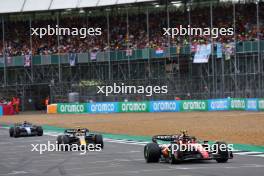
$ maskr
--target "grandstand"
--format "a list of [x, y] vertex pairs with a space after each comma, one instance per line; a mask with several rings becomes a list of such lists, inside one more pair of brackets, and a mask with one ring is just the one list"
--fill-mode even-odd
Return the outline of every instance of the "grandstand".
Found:
[[[85, 102], [90, 100], [97, 101], [138, 100], [153, 99], [173, 99], [177, 97], [184, 99], [200, 99], [232, 97], [263, 97], [264, 93], [264, 52], [264, 2], [260, 0], [158, 0], [22, 0], [0, 0], [0, 88], [0, 96], [7, 97], [17, 95], [23, 100], [22, 108], [26, 110], [34, 108], [30, 99], [37, 103], [49, 95], [53, 102], [66, 102], [69, 92], [80, 92], [80, 101]], [[129, 85], [168, 85], [168, 94], [149, 97], [138, 95], [112, 95], [108, 97], [97, 94], [96, 86], [112, 84], [114, 82]], [[173, 38], [163, 35], [162, 28], [172, 28], [181, 25], [199, 27], [234, 27], [234, 36], [221, 36], [215, 39], [210, 36], [180, 36]], [[83, 39], [77, 36], [46, 36], [42, 39], [37, 36], [31, 35], [31, 28], [44, 27], [49, 25], [65, 27], [98, 27], [102, 29], [102, 35], [97, 37], [91, 36]], [[207, 63], [194, 63], [196, 47], [203, 44], [211, 44], [211, 50]], [[220, 57], [218, 46], [222, 48]], [[75, 63], [70, 63], [70, 59], [74, 59]]]

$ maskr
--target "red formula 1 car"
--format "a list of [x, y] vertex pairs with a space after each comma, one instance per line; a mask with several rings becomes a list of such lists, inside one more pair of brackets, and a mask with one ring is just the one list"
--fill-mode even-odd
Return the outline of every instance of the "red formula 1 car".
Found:
[[[197, 141], [195, 137], [187, 135], [185, 131], [180, 134], [172, 135], [157, 135], [152, 137], [152, 143], [147, 144], [144, 148], [144, 156], [147, 163], [154, 162], [160, 162], [158, 161], [168, 162], [172, 164], [181, 163], [179, 162], [190, 160], [215, 160], [220, 163], [228, 162], [228, 159], [233, 159], [232, 146], [233, 145], [229, 145], [224, 142], [217, 142], [213, 144], [208, 144], [208, 141], [202, 141], [204, 142]], [[158, 144], [161, 140], [164, 144]]]

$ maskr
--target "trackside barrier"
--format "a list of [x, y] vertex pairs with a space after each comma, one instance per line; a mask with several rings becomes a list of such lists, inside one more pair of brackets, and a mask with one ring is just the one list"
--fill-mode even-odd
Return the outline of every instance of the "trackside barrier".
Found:
[[3, 108], [0, 104], [0, 116], [3, 116]]
[[149, 102], [119, 102], [119, 112], [149, 112]]
[[264, 99], [258, 99], [258, 103], [257, 107], [258, 105], [258, 110], [260, 111], [264, 111]]
[[231, 99], [230, 100], [230, 110], [245, 110], [246, 108], [246, 99], [242, 98], [233, 98]]
[[55, 105], [48, 106], [47, 113], [72, 114], [87, 114], [110, 113], [117, 113], [140, 112], [178, 112], [201, 111], [264, 111], [264, 98], [226, 98], [224, 99], [220, 99], [198, 100], [168, 100], [154, 101], [132, 102], [109, 102], [87, 103], [59, 103]]
[[60, 114], [81, 114], [89, 112], [87, 110], [87, 103], [64, 103], [66, 104], [59, 103], [57, 106], [57, 112]]
[[181, 101], [173, 101], [173, 100], [171, 101], [167, 100], [169, 101], [163, 100], [165, 101], [151, 101], [150, 104], [149, 111], [152, 112], [179, 112], [179, 102]]
[[246, 99], [246, 109], [244, 110], [249, 111], [257, 111], [258, 109], [258, 99], [256, 98], [248, 98], [250, 99]]
[[88, 103], [87, 107], [87, 109], [88, 107], [87, 112], [96, 114], [97, 113], [114, 113], [118, 112], [118, 103], [116, 102], [105, 102], [103, 103]]
[[56, 114], [57, 112], [57, 104], [50, 104], [52, 105], [48, 105], [47, 108], [47, 113], [50, 114]]
[[180, 111], [184, 112], [187, 111], [208, 111], [208, 100], [183, 100], [181, 101], [180, 102]]
[[229, 110], [229, 100], [227, 99], [209, 99], [208, 102], [208, 110], [211, 111], [225, 111]]

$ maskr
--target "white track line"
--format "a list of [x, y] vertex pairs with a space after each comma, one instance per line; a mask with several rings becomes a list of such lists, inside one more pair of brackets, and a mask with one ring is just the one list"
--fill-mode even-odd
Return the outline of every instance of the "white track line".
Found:
[[264, 154], [260, 155], [250, 155], [250, 156], [263, 157], [264, 157]]
[[113, 140], [112, 141], [108, 141], [106, 142], [115, 143], [124, 144], [137, 145], [145, 146], [147, 144], [144, 144], [136, 142], [126, 142], [120, 141], [116, 140], [118, 141]]
[[250, 154], [254, 155], [255, 154], [260, 154], [264, 152], [242, 152], [240, 153], [236, 153], [236, 155], [246, 155]]
[[106, 138], [104, 140], [107, 142], [119, 142], [132, 143], [145, 144], [149, 143], [147, 142], [140, 142], [128, 140], [119, 140], [118, 138], [118, 140]]

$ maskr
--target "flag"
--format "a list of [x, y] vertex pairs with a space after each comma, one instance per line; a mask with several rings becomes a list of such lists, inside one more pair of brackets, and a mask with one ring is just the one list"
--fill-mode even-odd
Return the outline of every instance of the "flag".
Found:
[[162, 48], [158, 47], [155, 51], [155, 54], [158, 55], [163, 55], [164, 54], [164, 50]]
[[126, 52], [126, 56], [132, 56], [133, 52], [132, 49], [127, 49]]
[[31, 65], [31, 55], [25, 55], [24, 58], [24, 67], [30, 67]]
[[90, 58], [93, 62], [94, 61], [97, 59], [97, 52], [98, 51], [94, 50], [90, 52]]
[[225, 60], [230, 60], [231, 56], [232, 54], [233, 56], [234, 52], [235, 45], [232, 41], [231, 43], [229, 43], [224, 46]]
[[69, 60], [70, 66], [75, 66], [76, 65], [77, 55], [76, 53], [69, 53]]
[[191, 52], [193, 53], [197, 51], [197, 46], [199, 45], [195, 44], [192, 44], [191, 47]]
[[204, 44], [202, 45], [197, 45], [196, 54], [195, 52], [193, 63], [208, 63], [209, 57], [211, 53], [211, 44]]
[[176, 48], [176, 53], [179, 54], [180, 54], [181, 48], [178, 44]]
[[230, 60], [231, 56], [229, 53], [225, 53], [225, 60]]
[[217, 46], [216, 50], [217, 58], [222, 58], [222, 44], [220, 43], [216, 43], [216, 48]]
[[10, 65], [12, 64], [12, 58], [13, 57], [9, 56], [7, 58], [7, 64]]

